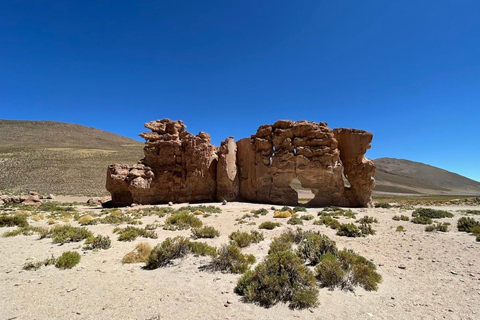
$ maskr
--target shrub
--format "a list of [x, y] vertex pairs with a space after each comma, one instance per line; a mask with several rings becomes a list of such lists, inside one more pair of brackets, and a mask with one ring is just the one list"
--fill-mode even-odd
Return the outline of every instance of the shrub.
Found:
[[305, 212], [307, 211], [305, 207], [299, 206], [295, 206], [293, 209], [294, 212]]
[[346, 276], [342, 284], [343, 289], [353, 290], [353, 286], [359, 285], [368, 291], [377, 290], [378, 285], [381, 281], [381, 275], [376, 272], [376, 266], [372, 262], [350, 250], [343, 250], [339, 252], [338, 257]]
[[109, 237], [107, 236], [98, 235], [97, 237], [90, 237], [86, 239], [85, 244], [86, 245], [84, 248], [85, 250], [89, 250], [102, 249], [106, 250], [110, 248], [111, 246], [111, 241]]
[[190, 242], [190, 248], [191, 252], [195, 255], [204, 256], [214, 256], [216, 253], [216, 248], [209, 245], [203, 242]]
[[53, 243], [62, 243], [60, 244], [71, 242], [78, 242], [82, 240], [93, 236], [92, 232], [83, 227], [74, 227], [70, 225], [57, 225], [50, 229], [48, 233], [45, 236], [53, 238]]
[[147, 261], [152, 250], [152, 248], [149, 243], [145, 242], [141, 242], [136, 245], [136, 246], [134, 250], [128, 253], [123, 257], [122, 262], [123, 263], [132, 263], [147, 262]]
[[34, 262], [29, 262], [24, 265], [23, 268], [25, 270], [31, 271], [32, 270], [37, 270], [42, 267], [44, 266], [53, 265], [56, 263], [56, 260], [52, 254], [51, 258], [46, 259], [42, 261]]
[[322, 287], [328, 287], [333, 290], [337, 286], [341, 285], [346, 272], [342, 269], [342, 265], [338, 259], [334, 254], [330, 253], [325, 253], [321, 258], [320, 263], [316, 266], [315, 271], [317, 275], [316, 277], [320, 282]]
[[356, 217], [353, 211], [349, 209], [347, 210], [334, 206], [330, 206], [332, 207], [326, 207], [321, 211], [317, 214], [320, 216], [328, 216], [335, 217], [344, 216], [348, 218], [352, 218], [354, 219]]
[[206, 206], [204, 205], [200, 205], [196, 206], [188, 206], [179, 208], [178, 211], [188, 211], [190, 212], [201, 211], [204, 213], [215, 213], [217, 214], [222, 213], [222, 209], [218, 207], [211, 205]]
[[318, 264], [323, 254], [330, 253], [336, 255], [338, 251], [337, 247], [335, 242], [326, 236], [315, 233], [309, 233], [299, 246], [297, 250], [297, 255], [308, 263], [312, 265]]
[[287, 224], [294, 225], [303, 225], [303, 220], [297, 217], [291, 217], [287, 222]]
[[2, 237], [9, 237], [16, 236], [21, 234], [27, 236], [31, 235], [34, 233], [39, 233], [41, 239], [46, 237], [47, 236], [49, 232], [48, 228], [42, 227], [36, 227], [32, 226], [28, 226], [23, 228], [18, 228], [14, 230], [7, 232], [3, 233]]
[[480, 222], [476, 221], [474, 218], [466, 217], [462, 217], [458, 220], [457, 225], [458, 231], [468, 232], [472, 232], [470, 231], [477, 226], [480, 226]]
[[186, 211], [181, 211], [181, 212], [174, 214], [167, 218], [164, 228], [166, 230], [185, 230], [191, 228], [199, 228], [203, 225], [202, 221], [193, 214], [189, 213]]
[[80, 254], [77, 252], [72, 251], [68, 251], [63, 253], [62, 254], [56, 261], [55, 266], [60, 269], [70, 269], [72, 268], [80, 262], [81, 258]]
[[86, 214], [88, 215], [81, 216], [78, 220], [78, 223], [81, 225], [93, 225], [97, 223], [97, 220], [93, 220], [95, 219], [90, 215]]
[[313, 220], [314, 218], [314, 216], [309, 214], [310, 215], [302, 215], [300, 218], [300, 219], [310, 221], [308, 220]]
[[137, 237], [142, 236], [140, 237], [148, 238], [157, 239], [158, 237], [155, 231], [143, 229], [138, 228], [130, 226], [128, 226], [124, 228], [116, 228], [112, 231], [119, 234], [118, 240], [121, 241], [134, 241]]
[[193, 228], [192, 231], [192, 235], [194, 239], [203, 238], [211, 238], [218, 237], [220, 234], [220, 232], [213, 227], [207, 226], [200, 228]]
[[235, 244], [241, 248], [249, 246], [252, 243], [257, 243], [263, 240], [264, 240], [264, 238], [263, 233], [259, 232], [253, 229], [250, 233], [237, 231], [230, 234], [229, 239], [233, 241]]
[[412, 213], [412, 217], [425, 217], [433, 219], [446, 218], [450, 218], [454, 216], [452, 213], [442, 210], [438, 210], [427, 208], [418, 208]]
[[397, 226], [396, 231], [399, 232], [405, 232], [406, 231], [403, 226]]
[[265, 221], [267, 222], [264, 222], [259, 225], [259, 229], [262, 229], [271, 230], [277, 227], [281, 226], [281, 224], [279, 223], [269, 221]]
[[291, 309], [299, 309], [311, 307], [317, 305], [318, 290], [315, 286], [316, 282], [313, 273], [303, 264], [302, 259], [297, 256], [291, 251], [282, 251], [271, 254], [253, 270], [248, 271], [240, 277], [235, 288], [235, 292], [244, 297], [244, 301], [255, 303], [268, 308], [279, 302], [289, 303]]
[[375, 203], [375, 208], [383, 208], [388, 209], [392, 207], [393, 206], [386, 202], [377, 202], [379, 203]]
[[211, 261], [207, 268], [213, 271], [219, 271], [233, 273], [244, 273], [249, 267], [249, 265], [255, 263], [255, 257], [252, 255], [244, 255], [239, 247], [229, 244], [231, 245], [224, 245], [216, 251], [216, 255], [213, 256]]
[[203, 215], [204, 213], [204, 212], [200, 210], [197, 210], [192, 213], [195, 215]]
[[429, 232], [438, 231], [443, 232], [447, 232], [448, 230], [448, 224], [437, 223], [436, 225], [430, 225], [426, 226], [425, 231]]
[[360, 225], [359, 228], [360, 231], [363, 236], [372, 235], [373, 235], [377, 232], [372, 228], [371, 224], [365, 223], [364, 223]]
[[337, 231], [337, 235], [341, 236], [352, 237], [358, 237], [362, 236], [362, 234], [361, 230], [359, 230], [357, 226], [351, 223], [347, 224], [341, 224], [338, 230]]
[[407, 216], [403, 215], [399, 216], [395, 215], [392, 219], [396, 221], [408, 221], [411, 219]]
[[266, 215], [268, 212], [268, 210], [263, 208], [256, 210], [251, 210], [251, 214], [252, 213], [256, 215]]
[[376, 218], [370, 217], [368, 216], [369, 215], [365, 216], [356, 221], [358, 223], [363, 224], [367, 224], [378, 223], [378, 220]]
[[282, 251], [287, 251], [291, 250], [293, 241], [292, 237], [287, 233], [282, 233], [279, 237], [275, 237], [273, 238], [269, 249], [268, 254], [276, 253]]
[[340, 227], [340, 222], [330, 216], [321, 216], [318, 220], [314, 221], [314, 225], [325, 225], [331, 228], [332, 229], [339, 229]]
[[287, 218], [292, 216], [292, 213], [289, 211], [276, 211], [275, 210], [273, 218], [274, 217], [275, 218]]
[[433, 222], [431, 218], [421, 216], [417, 216], [411, 219], [412, 224], [413, 223], [418, 224], [424, 224], [424, 225], [428, 224], [432, 224]]
[[16, 215], [12, 216], [6, 215], [1, 215], [0, 218], [0, 227], [7, 227], [16, 226], [21, 227], [23, 228], [28, 226], [27, 218], [24, 216], [20, 216]]

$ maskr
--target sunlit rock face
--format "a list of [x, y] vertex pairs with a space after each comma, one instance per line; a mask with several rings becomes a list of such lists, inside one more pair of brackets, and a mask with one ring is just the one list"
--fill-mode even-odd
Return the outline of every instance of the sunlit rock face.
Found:
[[374, 185], [375, 166], [372, 161], [364, 157], [372, 139], [372, 133], [361, 130], [340, 128], [332, 131], [325, 123], [301, 121], [280, 120], [271, 125], [261, 125], [253, 136], [235, 142], [232, 137], [228, 138], [218, 147], [211, 145], [209, 134], [201, 132], [195, 136], [186, 131], [183, 122], [164, 119], [147, 123], [145, 126], [152, 131], [139, 135], [146, 139], [145, 157], [132, 167], [126, 165], [116, 164], [109, 166], [107, 176], [107, 189], [112, 195], [112, 205], [117, 206], [125, 206], [133, 203], [148, 204], [175, 202], [242, 201], [289, 205], [298, 205], [298, 193], [291, 187], [292, 181], [299, 181], [303, 189], [310, 189], [314, 196], [307, 206], [367, 206], [371, 200], [371, 195]]

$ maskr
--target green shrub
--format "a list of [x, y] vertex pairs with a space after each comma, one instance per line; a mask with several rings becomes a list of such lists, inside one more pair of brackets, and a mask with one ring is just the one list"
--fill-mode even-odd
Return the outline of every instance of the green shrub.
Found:
[[474, 218], [466, 217], [462, 217], [458, 220], [457, 225], [458, 231], [469, 232], [471, 232], [472, 229], [478, 226], [480, 226], [480, 222], [476, 221]]
[[24, 265], [23, 268], [25, 270], [31, 271], [32, 270], [37, 270], [42, 267], [45, 266], [51, 265], [55, 265], [57, 258], [56, 260], [52, 254], [51, 258], [46, 259], [41, 261], [35, 262], [29, 262]]
[[303, 220], [297, 217], [291, 217], [287, 222], [287, 224], [294, 225], [303, 225]]
[[437, 223], [436, 225], [430, 225], [426, 226], [425, 231], [430, 232], [436, 231], [443, 232], [447, 232], [448, 230], [448, 224]]
[[0, 227], [8, 227], [17, 226], [23, 228], [27, 227], [29, 225], [25, 216], [20, 216], [16, 215], [12, 216], [6, 215], [0, 215]]
[[185, 230], [191, 228], [199, 228], [203, 226], [202, 221], [193, 214], [186, 211], [181, 211], [181, 212], [174, 214], [167, 218], [164, 228], [166, 230]]
[[264, 222], [259, 225], [259, 229], [262, 229], [271, 230], [277, 227], [281, 226], [281, 224], [279, 223], [269, 221], [265, 221], [267, 222]]
[[256, 215], [264, 215], [268, 214], [268, 210], [264, 208], [260, 208], [262, 209], [255, 210], [251, 210], [251, 214], [252, 213]]
[[293, 240], [291, 236], [287, 233], [282, 233], [279, 237], [275, 237], [273, 238], [269, 249], [268, 254], [276, 253], [282, 251], [287, 251], [291, 250], [293, 242]]
[[349, 209], [347, 210], [334, 206], [330, 206], [332, 207], [326, 207], [321, 211], [318, 214], [318, 216], [323, 216], [338, 217], [342, 216], [355, 219], [356, 217], [353, 211]]
[[237, 231], [230, 234], [229, 239], [233, 241], [235, 244], [241, 248], [249, 246], [252, 243], [257, 243], [263, 240], [264, 240], [264, 238], [263, 233], [259, 232], [253, 229], [250, 233]]
[[188, 211], [190, 212], [201, 211], [204, 213], [213, 213], [217, 214], [222, 213], [222, 209], [218, 207], [211, 205], [206, 206], [204, 205], [200, 205], [196, 206], [188, 206], [179, 208], [178, 211]]
[[405, 232], [406, 231], [403, 226], [397, 226], [396, 231], [399, 232]]
[[302, 215], [300, 218], [300, 219], [305, 220], [307, 221], [315, 219], [314, 218], [314, 216], [310, 214], [306, 215]]
[[277, 211], [288, 211], [293, 214], [294, 213], [293, 209], [287, 206], [283, 206], [282, 208]]
[[85, 244], [86, 246], [83, 248], [86, 250], [90, 250], [101, 249], [106, 250], [110, 248], [111, 246], [111, 241], [109, 237], [107, 236], [98, 235], [97, 237], [91, 237], [86, 239]]
[[356, 222], [362, 224], [367, 224], [378, 223], [378, 220], [376, 218], [370, 217], [368, 216], [369, 215], [365, 216], [357, 220]]
[[424, 225], [428, 224], [432, 224], [433, 222], [431, 218], [421, 216], [417, 216], [411, 219], [412, 224], [413, 223], [418, 224], [424, 224]]
[[334, 218], [330, 216], [321, 216], [319, 219], [315, 220], [313, 224], [316, 225], [325, 225], [335, 230], [340, 228], [340, 222]]
[[21, 228], [16, 229], [2, 234], [2, 237], [11, 237], [16, 236], [21, 234], [27, 236], [31, 235], [34, 233], [39, 233], [41, 238], [45, 238], [48, 234], [49, 232], [48, 228], [42, 227], [38, 227], [29, 225], [29, 226]]
[[77, 252], [71, 251], [67, 251], [62, 254], [56, 261], [55, 266], [60, 269], [70, 269], [72, 268], [80, 262], [81, 258], [80, 254]]
[[361, 237], [362, 235], [361, 229], [360, 231], [357, 226], [351, 223], [348, 224], [341, 224], [337, 231], [337, 235], [341, 236], [352, 237]]
[[411, 219], [407, 216], [403, 215], [399, 216], [395, 215], [392, 219], [396, 221], [408, 221]]
[[248, 269], [251, 264], [255, 263], [255, 257], [252, 255], [246, 255], [242, 254], [241, 250], [238, 246], [229, 244], [231, 245], [224, 245], [220, 248], [216, 252], [207, 268], [213, 271], [219, 271], [233, 273], [244, 273]]
[[293, 209], [294, 212], [305, 212], [307, 211], [305, 207], [299, 206], [295, 206]]
[[62, 243], [60, 244], [71, 242], [78, 242], [82, 240], [93, 236], [92, 232], [87, 229], [83, 227], [74, 227], [70, 225], [57, 225], [50, 229], [48, 233], [44, 236], [53, 238], [53, 243]]
[[302, 259], [290, 251], [282, 251], [270, 254], [253, 270], [249, 270], [240, 277], [235, 288], [235, 292], [244, 297], [244, 301], [255, 303], [268, 308], [279, 302], [289, 303], [290, 309], [301, 309], [316, 306], [318, 293], [315, 278], [313, 274], [303, 263]]
[[203, 238], [214, 238], [219, 236], [220, 234], [220, 232], [213, 227], [207, 226], [200, 228], [193, 228], [192, 231], [192, 235], [194, 239]]
[[359, 226], [360, 233], [361, 231], [362, 236], [373, 235], [377, 232], [372, 228], [371, 224], [365, 223], [364, 223]]
[[450, 218], [454, 216], [452, 213], [442, 210], [438, 210], [427, 208], [418, 208], [412, 213], [412, 217], [425, 217], [433, 219], [446, 218]]
[[138, 228], [130, 226], [128, 226], [124, 228], [118, 228], [118, 227], [113, 230], [114, 233], [118, 233], [119, 235], [118, 240], [121, 241], [133, 241], [138, 237], [157, 239], [158, 237], [155, 231], [143, 229]]
[[325, 253], [321, 258], [320, 263], [316, 266], [315, 270], [317, 279], [320, 281], [321, 287], [328, 287], [333, 290], [336, 286], [340, 286], [342, 284], [345, 272], [342, 268], [342, 264], [334, 254], [330, 253]]
[[384, 202], [377, 202], [379, 203], [375, 203], [375, 208], [383, 208], [387, 209], [392, 208], [392, 205], [388, 204], [390, 203]]
[[305, 239], [300, 244], [297, 250], [297, 255], [308, 263], [312, 265], [318, 264], [323, 254], [330, 253], [336, 255], [338, 251], [337, 247], [335, 242], [326, 236], [315, 233], [308, 233]]
[[214, 256], [216, 253], [216, 248], [207, 244], [203, 242], [192, 242], [194, 241], [190, 242], [190, 247], [191, 253], [192, 253], [197, 256]]

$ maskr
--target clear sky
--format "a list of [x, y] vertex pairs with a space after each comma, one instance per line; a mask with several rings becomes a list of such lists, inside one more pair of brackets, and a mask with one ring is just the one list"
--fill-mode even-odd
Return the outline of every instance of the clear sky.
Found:
[[166, 118], [183, 120], [191, 133], [209, 132], [215, 145], [230, 135], [240, 139], [254, 133], [259, 125], [285, 119], [328, 122], [330, 127], [352, 127], [374, 132], [373, 148], [366, 153], [369, 158], [392, 157], [422, 162], [480, 180], [480, 13], [480, 0], [354, 1], [296, 1], [286, 0], [264, 1], [119, 1], [8, 1], [2, 1], [0, 13], [0, 119], [51, 120], [82, 124], [138, 139], [137, 134], [144, 131], [143, 124], [151, 120]]

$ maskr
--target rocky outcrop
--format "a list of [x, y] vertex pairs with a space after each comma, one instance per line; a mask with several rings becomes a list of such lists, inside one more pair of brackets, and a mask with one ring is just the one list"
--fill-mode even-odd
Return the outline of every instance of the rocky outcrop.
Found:
[[145, 156], [139, 163], [132, 167], [120, 164], [109, 165], [107, 177], [107, 189], [112, 193], [112, 204], [116, 206], [129, 205], [133, 203], [144, 204], [166, 203], [170, 202], [233, 201], [243, 200], [253, 202], [292, 205], [298, 204], [298, 193], [290, 186], [293, 180], [298, 179], [303, 187], [311, 190], [315, 196], [307, 205], [312, 206], [368, 206], [373, 188], [375, 168], [373, 162], [363, 157], [372, 139], [372, 134], [366, 131], [351, 129], [336, 129], [332, 131], [325, 123], [281, 120], [271, 125], [260, 126], [254, 136], [236, 141], [231, 137], [222, 142], [220, 148], [210, 145], [210, 135], [202, 132], [195, 136], [186, 131], [183, 122], [165, 119], [149, 122], [145, 126], [153, 132], [140, 134], [146, 139]]
[[21, 196], [13, 195], [0, 195], [0, 203], [19, 203], [27, 205], [38, 205], [42, 204], [42, 200], [40, 199], [49, 199], [46, 197], [40, 196], [38, 192], [34, 191], [30, 191], [28, 195], [19, 195]]

